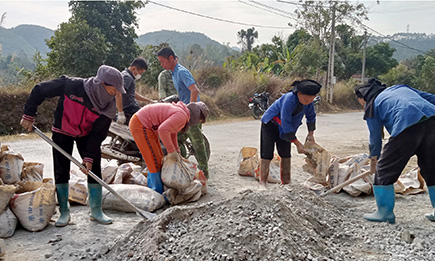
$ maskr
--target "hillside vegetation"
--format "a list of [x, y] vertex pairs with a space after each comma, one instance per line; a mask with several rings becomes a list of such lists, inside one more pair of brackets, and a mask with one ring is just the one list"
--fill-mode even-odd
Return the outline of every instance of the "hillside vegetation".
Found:
[[[140, 36], [136, 35], [137, 11], [147, 3], [132, 1], [72, 1], [70, 6], [71, 18], [66, 22], [61, 24], [47, 43], [50, 50], [46, 55], [37, 53], [33, 70], [17, 53], [0, 57], [0, 82], [3, 98], [7, 103], [2, 105], [4, 110], [9, 110], [7, 118], [0, 119], [2, 124], [0, 133], [15, 133], [19, 131], [17, 125], [26, 96], [34, 84], [40, 81], [58, 77], [63, 74], [80, 77], [93, 76], [101, 64], [111, 65], [121, 70], [129, 65], [135, 57], [142, 56], [146, 59], [149, 67], [137, 84], [139, 92], [151, 98], [157, 99], [157, 76], [163, 70], [157, 57], [157, 52], [163, 47], [172, 47], [181, 63], [193, 73], [201, 92], [201, 99], [210, 106], [213, 118], [248, 116], [248, 99], [256, 93], [267, 91], [271, 94], [272, 102], [290, 89], [293, 80], [309, 78], [322, 83], [333, 82], [333, 98], [323, 102], [320, 107], [322, 111], [358, 108], [352, 88], [362, 79], [377, 78], [388, 85], [403, 83], [424, 91], [435, 93], [435, 50], [430, 43], [435, 37], [422, 34], [398, 34], [394, 36], [402, 42], [410, 38], [409, 46], [419, 46], [424, 52], [400, 62], [394, 58], [398, 51], [390, 40], [370, 36], [371, 43], [365, 48], [365, 35], [360, 34], [362, 22], [368, 19], [368, 9], [363, 5], [348, 1], [301, 1], [300, 7], [294, 11], [298, 17], [295, 31], [287, 37], [274, 36], [269, 43], [255, 45], [258, 33], [254, 27], [235, 32], [242, 47], [240, 52], [214, 41], [203, 34], [193, 32], [159, 31]], [[32, 26], [24, 26], [0, 31], [18, 41], [34, 40], [27, 49], [36, 48], [36, 41], [44, 41], [42, 33], [38, 36], [31, 30]], [[49, 113], [55, 108], [41, 110], [37, 118], [43, 125], [51, 120]], [[332, 25], [331, 16], [336, 16], [334, 39], [330, 38]], [[332, 40], [335, 46], [334, 59], [330, 54]], [[332, 59], [334, 75], [329, 75]], [[363, 63], [365, 74], [361, 76]], [[331, 2], [336, 8], [331, 9]], [[321, 95], [326, 96], [323, 89]]]

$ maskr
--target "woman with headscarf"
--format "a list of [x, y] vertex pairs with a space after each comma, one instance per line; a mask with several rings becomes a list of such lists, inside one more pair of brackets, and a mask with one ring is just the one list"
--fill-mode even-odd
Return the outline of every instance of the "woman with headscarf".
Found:
[[260, 185], [266, 186], [269, 173], [270, 162], [273, 159], [275, 143], [277, 148], [278, 153], [281, 158], [280, 174], [282, 184], [289, 184], [291, 181], [291, 155], [290, 151], [292, 142], [296, 145], [299, 154], [307, 153], [304, 146], [296, 137], [297, 130], [302, 123], [302, 119], [305, 114], [307, 121], [308, 133], [306, 140], [310, 142], [314, 142], [314, 135], [316, 116], [314, 108], [313, 101], [316, 96], [320, 91], [321, 85], [315, 81], [307, 79], [300, 81], [295, 81], [292, 85], [294, 89], [281, 97], [272, 104], [262, 116], [260, 154], [261, 154], [260, 171]]
[[[364, 107], [364, 120], [366, 120], [370, 135], [370, 145], [371, 171], [375, 173], [373, 189], [378, 209], [373, 213], [364, 215], [364, 218], [370, 221], [395, 223], [395, 216], [393, 211], [395, 202], [394, 184], [397, 180], [411, 157], [417, 155], [421, 175], [425, 179], [432, 205], [435, 209], [435, 162], [434, 158], [435, 152], [435, 95], [420, 91], [405, 85], [395, 85], [387, 88], [384, 84], [372, 78], [367, 84], [357, 86], [355, 90], [359, 103]], [[383, 125], [390, 134], [390, 138], [385, 145], [381, 155]], [[435, 221], [434, 212], [426, 215], [429, 220]]]
[[176, 160], [180, 159], [180, 150], [177, 139], [177, 133], [181, 131], [185, 133], [189, 127], [200, 123], [204, 123], [209, 114], [209, 110], [205, 103], [201, 102], [190, 102], [187, 106], [183, 102], [171, 103], [160, 103], [148, 105], [142, 108], [132, 116], [129, 125], [130, 130], [137, 145], [148, 168], [147, 186], [160, 193], [163, 193], [163, 184], [161, 180], [161, 171], [163, 154], [159, 140], [160, 139], [168, 152], [167, 159]]
[[[20, 123], [27, 131], [32, 131], [33, 124], [37, 113], [37, 108], [46, 98], [59, 97], [58, 104], [54, 114], [54, 122], [52, 128], [52, 140], [68, 153], [72, 154], [75, 141], [80, 155], [83, 161], [82, 171], [86, 173], [90, 170], [101, 179], [101, 143], [106, 137], [111, 121], [116, 118], [115, 96], [119, 93], [125, 93], [121, 73], [113, 67], [103, 65], [98, 68], [97, 76], [85, 79], [63, 76], [57, 79], [39, 83], [33, 89], [25, 104], [23, 116]], [[70, 219], [70, 212], [68, 200], [69, 192], [70, 160], [53, 148], [54, 174], [58, 201], [61, 215], [54, 226], [62, 227], [67, 225]], [[102, 212], [102, 186], [90, 176], [88, 179], [89, 203], [91, 210], [90, 218], [104, 224], [109, 224], [113, 221]]]

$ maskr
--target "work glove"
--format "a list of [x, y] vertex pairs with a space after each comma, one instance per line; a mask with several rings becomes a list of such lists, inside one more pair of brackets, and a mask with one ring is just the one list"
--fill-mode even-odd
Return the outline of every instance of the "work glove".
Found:
[[125, 124], [126, 120], [126, 118], [124, 112], [118, 112], [118, 114], [117, 123], [122, 125]]

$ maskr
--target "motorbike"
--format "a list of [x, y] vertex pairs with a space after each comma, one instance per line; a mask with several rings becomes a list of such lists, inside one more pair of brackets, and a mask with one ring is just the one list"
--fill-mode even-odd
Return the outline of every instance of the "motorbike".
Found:
[[316, 113], [317, 114], [319, 110], [319, 105], [321, 101], [321, 96], [317, 95], [316, 96], [313, 101], [314, 107], [314, 109]]
[[[112, 121], [108, 133], [106, 140], [102, 143], [101, 148], [102, 157], [109, 160], [113, 159], [118, 160], [119, 164], [130, 162], [137, 163], [145, 167], [145, 163], [130, 131], [128, 126]], [[187, 159], [188, 158], [196, 153], [191, 141], [188, 139], [182, 143], [179, 143], [179, 146], [182, 151], [186, 151], [186, 155], [181, 155]], [[210, 157], [210, 144], [206, 136], [203, 133], [204, 144], [205, 142], [207, 156]], [[174, 95], [169, 97], [159, 102], [167, 102], [178, 101], [178, 97], [173, 97]], [[161, 142], [162, 150], [165, 156], [167, 153], [166, 149]]]
[[268, 109], [269, 105], [269, 96], [270, 96], [268, 92], [263, 92], [259, 94], [255, 93], [254, 97], [250, 98], [249, 97], [249, 102], [248, 106], [249, 108], [252, 112], [254, 119], [259, 119], [264, 112]]

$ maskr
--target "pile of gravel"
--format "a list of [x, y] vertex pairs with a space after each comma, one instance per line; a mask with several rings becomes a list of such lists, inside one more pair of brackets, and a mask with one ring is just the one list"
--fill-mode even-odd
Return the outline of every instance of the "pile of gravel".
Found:
[[108, 260], [349, 260], [353, 259], [376, 260], [434, 260], [435, 255], [434, 248], [421, 240], [415, 245], [415, 239], [407, 242], [404, 237], [407, 231], [401, 231], [400, 226], [367, 222], [353, 214], [336, 208], [306, 189], [290, 186], [274, 186], [274, 190], [262, 191], [246, 190], [233, 199], [191, 206], [172, 207], [161, 213], [153, 222], [145, 221], [140, 223], [123, 237], [118, 239], [104, 258]]

